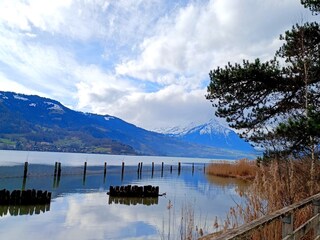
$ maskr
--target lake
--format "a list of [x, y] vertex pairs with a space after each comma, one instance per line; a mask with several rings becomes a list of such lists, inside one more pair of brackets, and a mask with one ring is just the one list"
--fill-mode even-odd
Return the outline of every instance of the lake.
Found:
[[[0, 189], [33, 189], [46, 190], [52, 192], [51, 203], [45, 206], [0, 206], [0, 239], [75, 239], [79, 240], [86, 239], [182, 239], [191, 234], [195, 240], [199, 235], [200, 230], [206, 233], [218, 230], [214, 225], [216, 219], [220, 222], [224, 219], [230, 207], [241, 201], [238, 190], [246, 187], [245, 183], [236, 180], [205, 176], [204, 168], [212, 159], [179, 158], [146, 156], [124, 156], [89, 154], [40, 152], [0, 151]], [[166, 194], [157, 198], [140, 199], [136, 198], [116, 198], [110, 197], [106, 194], [110, 187], [115, 185], [136, 185], [141, 186], [148, 185], [159, 186], [160, 192]], [[55, 162], [60, 162], [62, 170], [60, 179], [54, 178], [54, 168]], [[28, 177], [23, 180], [24, 162], [28, 162]], [[137, 168], [142, 161], [142, 173], [138, 175]], [[106, 175], [104, 175], [104, 162], [108, 163]], [[84, 177], [84, 162], [87, 162], [87, 171]], [[122, 175], [122, 161], [125, 165]], [[177, 168], [181, 161], [181, 171]], [[152, 171], [152, 162], [154, 162], [154, 171]]]

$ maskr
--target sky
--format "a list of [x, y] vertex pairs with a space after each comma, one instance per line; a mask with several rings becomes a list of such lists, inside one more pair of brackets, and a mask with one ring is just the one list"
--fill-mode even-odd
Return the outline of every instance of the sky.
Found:
[[0, 0], [0, 90], [37, 95], [57, 100], [69, 108], [80, 111], [112, 115], [149, 130], [168, 128], [206, 122], [214, 117], [214, 109], [205, 97], [209, 79], [210, 70], [246, 59], [251, 60], [258, 58], [265, 60], [272, 59], [276, 50], [282, 45], [279, 35], [290, 29], [293, 24], [316, 20], [314, 16], [300, 4], [300, 0], [116, 0]]

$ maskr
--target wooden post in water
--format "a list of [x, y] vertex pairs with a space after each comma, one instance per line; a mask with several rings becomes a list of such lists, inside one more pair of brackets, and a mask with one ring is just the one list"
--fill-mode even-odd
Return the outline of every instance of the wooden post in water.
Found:
[[170, 167], [170, 173], [172, 173], [172, 164]]
[[138, 176], [140, 172], [140, 163], [139, 161], [137, 170]]
[[83, 185], [85, 185], [86, 177], [87, 163], [88, 162], [84, 162], [84, 166], [83, 179]]
[[178, 165], [178, 175], [180, 175], [181, 169], [181, 162], [179, 162]]
[[58, 162], [55, 162], [54, 175], [55, 178], [57, 175], [58, 166]]
[[161, 173], [161, 177], [163, 177], [164, 163], [165, 162], [162, 162]]
[[194, 162], [192, 165], [192, 176], [194, 173]]
[[122, 162], [122, 167], [121, 176], [121, 180], [123, 180], [124, 174], [124, 168], [125, 164], [126, 163]]
[[23, 178], [27, 178], [28, 166], [28, 162], [25, 162], [24, 167], [24, 173]]
[[154, 171], [154, 162], [152, 162], [152, 176], [151, 176], [153, 179]]
[[206, 173], [206, 164], [204, 164], [204, 173]]
[[25, 162], [24, 167], [24, 173], [23, 177], [22, 190], [24, 190], [25, 189], [27, 176], [28, 170], [28, 162]]
[[60, 178], [62, 169], [61, 168], [61, 162], [58, 162], [58, 172], [57, 176], [58, 174], [58, 180]]
[[55, 162], [54, 173], [53, 188], [57, 187], [56, 186], [57, 177], [58, 167], [58, 162]]
[[87, 162], [84, 162], [84, 171], [83, 175], [85, 176], [86, 174], [87, 166]]
[[59, 187], [60, 180], [62, 168], [61, 170], [61, 162], [59, 162], [58, 165], [58, 169], [57, 178], [56, 187]]
[[142, 178], [142, 174], [143, 162], [140, 162], [140, 167], [139, 176], [141, 180]]
[[104, 162], [104, 182], [105, 184], [106, 176], [107, 168], [107, 164], [108, 163]]

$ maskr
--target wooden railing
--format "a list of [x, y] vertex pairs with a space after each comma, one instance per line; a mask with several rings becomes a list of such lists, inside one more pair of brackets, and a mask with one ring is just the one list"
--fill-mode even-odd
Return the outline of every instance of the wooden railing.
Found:
[[[313, 230], [314, 240], [320, 240], [320, 193], [319, 193], [308, 198], [284, 208], [280, 210], [276, 211], [269, 215], [267, 215], [251, 222], [243, 225], [238, 228], [229, 231], [217, 237], [217, 234], [209, 234], [199, 239], [203, 240], [207, 240], [211, 239], [218, 240], [229, 240], [250, 239], [250, 236], [248, 239], [248, 234], [253, 231], [262, 228], [273, 221], [280, 220], [282, 224], [282, 240], [288, 240], [299, 239], [307, 234], [311, 230]], [[313, 206], [313, 216], [302, 225], [295, 230], [293, 224], [294, 222], [294, 213], [298, 210], [312, 204]]]

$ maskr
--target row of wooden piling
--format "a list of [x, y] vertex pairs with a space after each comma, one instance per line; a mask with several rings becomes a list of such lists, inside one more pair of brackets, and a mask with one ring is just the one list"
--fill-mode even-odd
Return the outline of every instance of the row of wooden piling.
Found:
[[[61, 163], [62, 162], [55, 162], [54, 173], [54, 186], [58, 185], [57, 184], [60, 180], [62, 170]], [[28, 175], [28, 162], [25, 162], [24, 167], [24, 175], [23, 173], [24, 182], [24, 184]], [[143, 162], [139, 162], [137, 172], [138, 174], [141, 178], [143, 166]], [[85, 181], [87, 169], [87, 162], [84, 162], [83, 177], [83, 181]], [[121, 173], [121, 178], [123, 179], [124, 174], [125, 170], [125, 164], [126, 163], [122, 162]], [[104, 179], [106, 178], [107, 170], [107, 164], [105, 161], [104, 165], [104, 169], [103, 173], [104, 175]], [[155, 165], [154, 162], [152, 162], [151, 167], [151, 174], [153, 177], [155, 169]], [[178, 175], [180, 175], [182, 169], [181, 166], [181, 162], [178, 162], [178, 166], [177, 171], [178, 169]], [[161, 177], [163, 177], [164, 169], [164, 162], [162, 162], [161, 165]], [[170, 165], [170, 173], [172, 173], [173, 169], [173, 165]], [[192, 175], [194, 172], [194, 162], [192, 165]], [[204, 165], [204, 173], [205, 171], [205, 163]]]
[[28, 205], [49, 204], [51, 200], [51, 192], [50, 192], [39, 190], [31, 189], [33, 190], [13, 190], [11, 193], [10, 191], [6, 189], [2, 189], [1, 191], [0, 189], [0, 205]]

